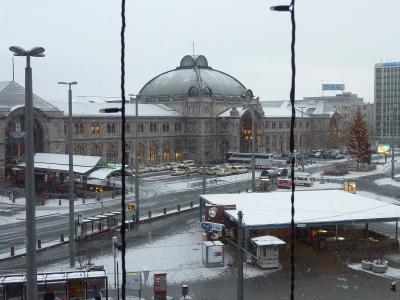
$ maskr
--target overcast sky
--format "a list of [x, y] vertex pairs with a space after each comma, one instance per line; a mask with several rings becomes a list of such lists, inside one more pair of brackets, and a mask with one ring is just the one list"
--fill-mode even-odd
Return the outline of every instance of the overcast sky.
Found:
[[[146, 82], [160, 73], [177, 67], [183, 55], [192, 53], [192, 41], [195, 40], [195, 53], [205, 55], [211, 67], [228, 73], [236, 78], [263, 100], [288, 99], [290, 80], [290, 14], [269, 11], [270, 5], [285, 4], [290, 0], [141, 0], [127, 0], [126, 63], [126, 93], [137, 93]], [[120, 96], [120, 0], [0, 0], [1, 35], [0, 44], [0, 81], [12, 80], [11, 55], [8, 49], [10, 45], [17, 45], [27, 48], [42, 46], [46, 48], [46, 58], [33, 58], [34, 92], [46, 100], [63, 100], [68, 95], [64, 87], [56, 85], [57, 81], [77, 80], [79, 85], [74, 88], [74, 95]], [[296, 98], [321, 95], [321, 83], [346, 83], [346, 90], [357, 94], [369, 101], [373, 101], [373, 72], [375, 62], [400, 60], [400, 47], [398, 16], [400, 0], [296, 0], [297, 33], [296, 52], [297, 70], [297, 87]], [[15, 80], [24, 85], [24, 59], [17, 57], [15, 61]]]

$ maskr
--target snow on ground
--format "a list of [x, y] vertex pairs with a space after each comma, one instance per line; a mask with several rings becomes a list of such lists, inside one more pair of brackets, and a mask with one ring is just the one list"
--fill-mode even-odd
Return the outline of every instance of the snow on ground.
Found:
[[[129, 247], [126, 252], [126, 266], [127, 272], [146, 271], [150, 271], [148, 283], [152, 284], [155, 272], [167, 272], [167, 279], [168, 283], [178, 284], [184, 282], [204, 281], [229, 276], [232, 272], [232, 268], [237, 269], [231, 266], [235, 260], [225, 251], [225, 267], [206, 268], [202, 263], [202, 233], [204, 232], [197, 220], [192, 220], [187, 224], [183, 224], [181, 230], [173, 234], [155, 238], [148, 242], [134, 247]], [[103, 265], [108, 274], [113, 274], [114, 267], [112, 254], [105, 254], [93, 259], [93, 263], [97, 265]], [[251, 278], [272, 273], [280, 269], [264, 271], [254, 266], [244, 264], [244, 273], [246, 278]], [[53, 265], [46, 271], [59, 271], [68, 269], [68, 261], [62, 263]], [[113, 276], [109, 276], [109, 285], [113, 286]]]
[[400, 269], [391, 267], [388, 267], [386, 273], [382, 274], [376, 273], [370, 270], [366, 270], [362, 269], [361, 263], [357, 263], [359, 264], [348, 264], [347, 266], [353, 270], [365, 272], [376, 276], [388, 278], [400, 279]]
[[397, 187], [400, 187], [400, 181], [396, 181], [390, 178], [391, 177], [387, 177], [385, 178], [380, 179], [373, 181], [376, 183], [374, 184], [381, 185], [389, 185]]

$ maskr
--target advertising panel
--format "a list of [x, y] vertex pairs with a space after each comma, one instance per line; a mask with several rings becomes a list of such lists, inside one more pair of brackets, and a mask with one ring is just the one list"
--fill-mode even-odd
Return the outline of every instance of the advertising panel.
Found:
[[215, 245], [207, 247], [208, 255], [208, 263], [222, 263], [223, 261], [223, 247], [224, 246]]
[[139, 272], [128, 272], [126, 276], [126, 282], [127, 290], [132, 291], [137, 291], [141, 290], [141, 273]]
[[377, 153], [380, 154], [386, 154], [390, 153], [390, 145], [386, 144], [379, 144], [377, 148]]
[[322, 89], [323, 91], [330, 90], [339, 90], [343, 91], [345, 89], [345, 85], [343, 84], [322, 84]]
[[167, 288], [166, 273], [155, 273], [154, 276], [154, 300], [165, 300], [167, 295]]

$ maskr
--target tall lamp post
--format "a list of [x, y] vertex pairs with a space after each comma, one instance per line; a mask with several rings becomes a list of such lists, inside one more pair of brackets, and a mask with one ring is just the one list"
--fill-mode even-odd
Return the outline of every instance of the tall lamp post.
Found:
[[74, 218], [74, 183], [73, 160], [73, 146], [72, 129], [73, 131], [72, 124], [72, 91], [71, 86], [78, 83], [74, 81], [72, 82], [58, 82], [58, 84], [64, 85], [68, 85], [68, 105], [69, 109], [68, 128], [68, 141], [69, 163], [69, 186], [68, 190], [69, 198], [69, 251], [70, 267], [75, 267], [75, 241]]
[[37, 300], [37, 282], [36, 259], [36, 235], [35, 212], [35, 193], [34, 170], [34, 151], [33, 128], [33, 106], [32, 75], [32, 70], [30, 64], [30, 57], [44, 57], [45, 48], [39, 47], [35, 47], [28, 51], [18, 46], [12, 46], [8, 49], [16, 56], [26, 56], [25, 81], [25, 130], [26, 134], [25, 138], [26, 150], [25, 156], [26, 164], [25, 180], [26, 200], [26, 258], [27, 286], [26, 291], [28, 300]]
[[135, 158], [134, 163], [135, 161], [135, 218], [136, 222], [139, 222], [139, 178], [138, 157], [138, 99], [139, 95], [128, 94], [130, 95], [128, 96], [135, 96], [135, 153], [134, 151]]
[[251, 109], [252, 115], [251, 117], [252, 119], [251, 129], [252, 133], [251, 149], [252, 155], [252, 192], [256, 191], [255, 190], [255, 119], [255, 104], [253, 101], [254, 95], [253, 97], [253, 93], [249, 88], [245, 93], [245, 97]]

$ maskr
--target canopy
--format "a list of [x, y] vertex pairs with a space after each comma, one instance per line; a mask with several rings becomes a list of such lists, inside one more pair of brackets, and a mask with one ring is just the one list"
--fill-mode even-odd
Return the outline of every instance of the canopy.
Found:
[[[314, 190], [312, 191], [296, 191], [295, 196], [295, 222], [297, 227], [316, 226], [323, 225], [358, 224], [372, 222], [383, 222], [398, 221], [400, 218], [400, 207], [396, 205], [339, 190]], [[291, 226], [291, 192], [277, 192], [259, 193], [219, 194], [214, 194], [200, 195], [201, 199], [207, 203], [219, 205], [236, 205], [236, 209], [230, 210], [225, 210], [225, 215], [233, 221], [237, 223], [238, 210], [243, 212], [243, 222], [247, 228], [253, 229], [272, 228], [287, 228]]]

